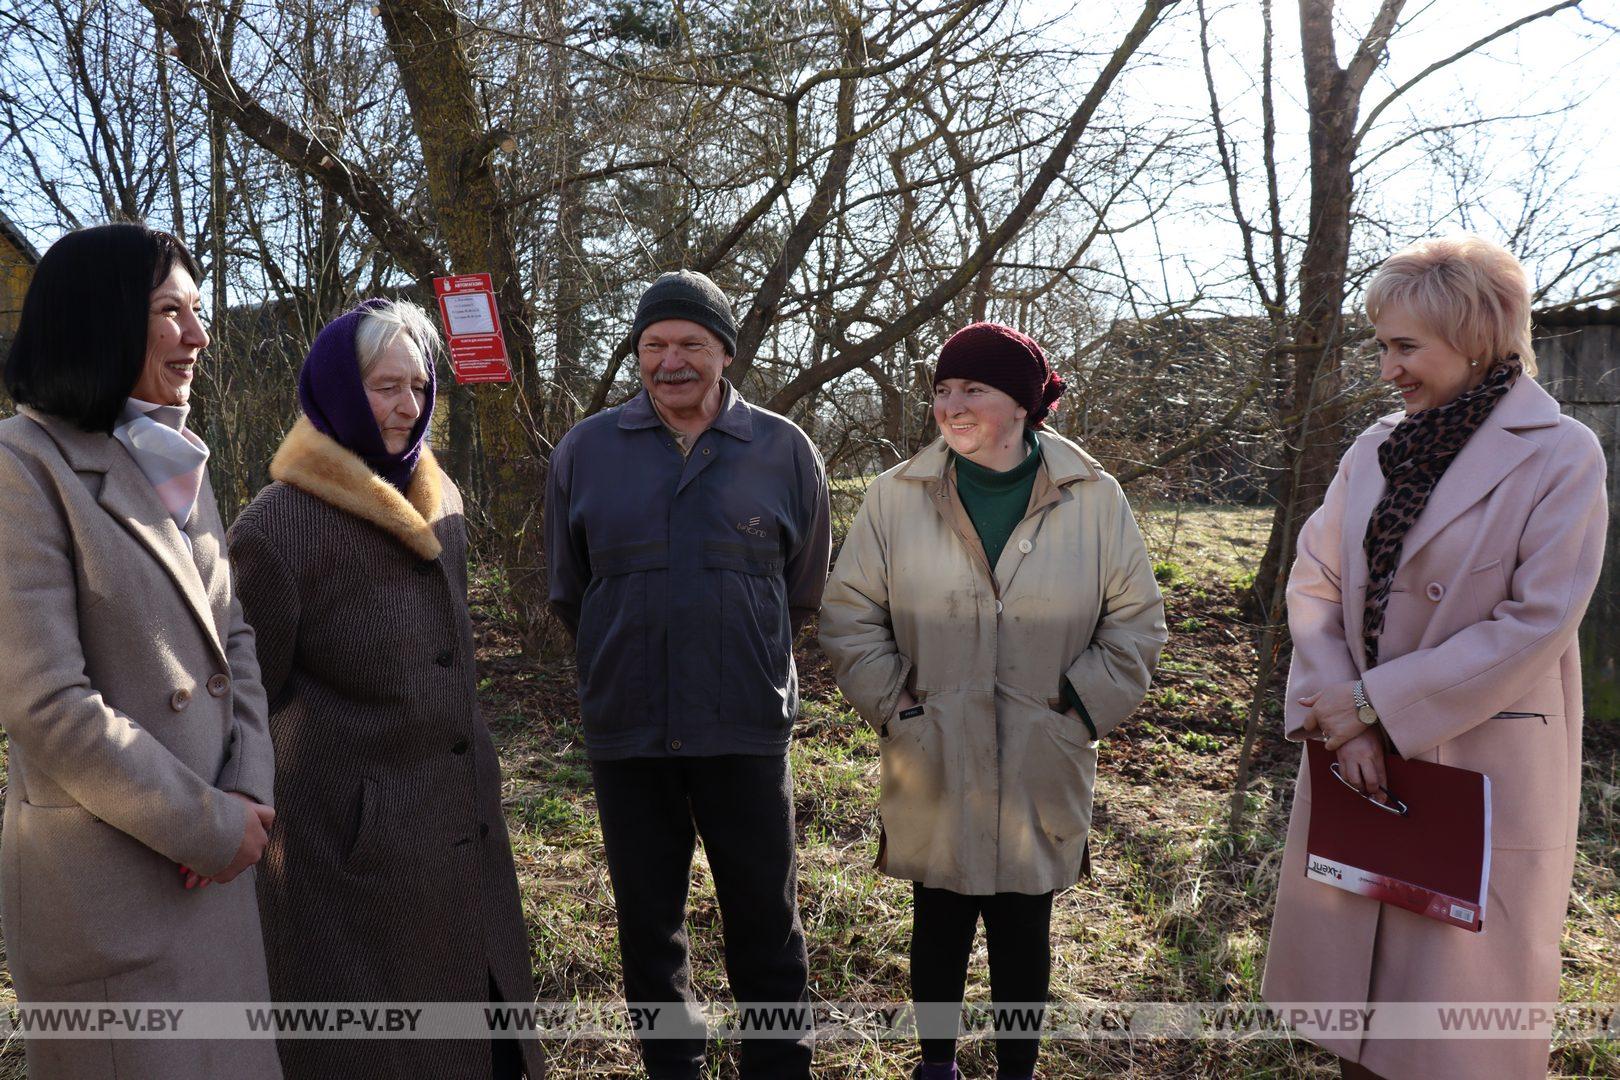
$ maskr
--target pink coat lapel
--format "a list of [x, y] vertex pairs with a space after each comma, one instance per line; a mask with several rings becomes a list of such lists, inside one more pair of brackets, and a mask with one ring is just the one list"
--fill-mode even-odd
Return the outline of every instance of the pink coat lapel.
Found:
[[[1364, 543], [1367, 524], [1385, 489], [1385, 483], [1377, 461], [1377, 449], [1391, 434], [1401, 414], [1383, 417], [1358, 438], [1353, 451], [1356, 455], [1355, 467], [1348, 472], [1345, 510], [1342, 518], [1341, 553], [1341, 590], [1346, 643], [1360, 643], [1362, 635], [1364, 603], [1369, 575]], [[1364, 664], [1364, 655], [1359, 645], [1352, 644], [1351, 652], [1358, 669]]]
[[[1534, 452], [1534, 443], [1515, 434], [1514, 430], [1556, 425], [1560, 413], [1557, 404], [1533, 379], [1519, 379], [1447, 469], [1403, 543], [1400, 562], [1402, 566], [1460, 516], [1485, 497]], [[1394, 413], [1382, 418], [1357, 439], [1355, 467], [1350, 471], [1343, 522], [1341, 591], [1344, 598], [1345, 640], [1358, 643], [1362, 633], [1364, 599], [1369, 575], [1364, 546], [1366, 527], [1386, 487], [1377, 459], [1377, 448], [1387, 439], [1404, 414]], [[1362, 662], [1360, 649], [1353, 649], [1358, 665]]]

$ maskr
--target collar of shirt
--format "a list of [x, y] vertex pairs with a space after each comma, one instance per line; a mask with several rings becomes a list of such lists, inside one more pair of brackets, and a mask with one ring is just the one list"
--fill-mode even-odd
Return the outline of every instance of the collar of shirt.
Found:
[[[753, 426], [750, 408], [727, 380], [721, 380], [723, 396], [720, 408], [710, 427], [745, 442], [753, 439]], [[663, 426], [667, 427], [649, 393], [644, 389], [624, 405], [620, 413], [618, 425], [621, 429], [640, 429]]]

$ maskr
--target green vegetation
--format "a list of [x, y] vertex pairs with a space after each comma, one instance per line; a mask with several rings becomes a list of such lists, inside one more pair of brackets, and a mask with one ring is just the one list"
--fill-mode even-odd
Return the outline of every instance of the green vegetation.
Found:
[[[1253, 670], [1244, 627], [1232, 621], [1233, 581], [1260, 552], [1267, 520], [1261, 511], [1187, 507], [1142, 514], [1143, 533], [1160, 559], [1174, 537], [1182, 580], [1199, 586], [1167, 590], [1173, 647], [1143, 708], [1102, 742], [1092, 845], [1094, 876], [1057, 896], [1053, 924], [1053, 996], [1059, 1002], [1100, 1004], [1128, 1000], [1255, 1001], [1258, 995], [1297, 754], [1275, 735], [1275, 720], [1267, 718], [1242, 833], [1228, 834], [1223, 823]], [[545, 1000], [603, 1000], [621, 996], [613, 907], [567, 665], [524, 666], [486, 578], [480, 590], [484, 705], [501, 754], [507, 812], [530, 931], [538, 995]], [[820, 1000], [902, 1001], [907, 995], [910, 885], [876, 874], [878, 761], [876, 735], [846, 707], [812, 646], [799, 652], [806, 703], [791, 754], [800, 842], [800, 903], [810, 951], [813, 993]], [[1589, 746], [1575, 889], [1563, 947], [1565, 1000], [1620, 999], [1620, 746], [1612, 736]], [[1338, 1076], [1331, 1059], [1308, 1044], [1278, 1040], [1232, 1042], [1141, 1039], [1046, 1044], [1039, 1075], [1050, 1078], [1326, 1078]], [[694, 980], [700, 997], [727, 998], [713, 878], [699, 852], [689, 904]], [[903, 1078], [916, 1056], [910, 1043], [842, 1041], [819, 1048], [817, 1075], [827, 1080]], [[583, 1041], [551, 1048], [557, 1078], [632, 1076], [638, 1059], [626, 1041]], [[1555, 1048], [1554, 1072], [1567, 1076], [1620, 1076], [1620, 1044], [1575, 1044]], [[990, 1044], [964, 1042], [959, 1059], [968, 1077], [992, 1076]], [[982, 935], [972, 961], [968, 997], [989, 996]], [[14, 1041], [0, 1055], [0, 1079], [22, 1076], [20, 1045]], [[735, 1047], [716, 1049], [714, 1076], [735, 1077]]]

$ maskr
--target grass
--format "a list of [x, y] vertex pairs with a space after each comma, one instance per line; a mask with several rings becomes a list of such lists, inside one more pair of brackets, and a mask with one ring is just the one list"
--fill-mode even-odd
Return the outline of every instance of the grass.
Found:
[[[1252, 659], [1236, 609], [1238, 591], [1264, 547], [1266, 515], [1237, 508], [1154, 507], [1140, 521], [1156, 562], [1177, 568], [1164, 587], [1174, 638], [1147, 703], [1101, 746], [1091, 878], [1057, 896], [1053, 926], [1053, 997], [1064, 1002], [1257, 1000], [1296, 757], [1269, 725], [1260, 742], [1244, 830], [1230, 836], [1223, 823], [1250, 686]], [[567, 664], [535, 666], [523, 662], [484, 591], [481, 699], [501, 753], [505, 797], [541, 1000], [612, 999], [621, 996], [613, 908]], [[871, 866], [876, 847], [877, 745], [843, 703], [814, 647], [800, 647], [805, 709], [791, 752], [799, 842], [801, 911], [809, 945], [813, 994], [824, 1001], [906, 999], [910, 884], [879, 876]], [[1607, 732], [1590, 735], [1576, 879], [1563, 948], [1565, 1000], [1620, 1000], [1620, 741]], [[1284, 1078], [1338, 1076], [1332, 1060], [1304, 1042], [1143, 1041], [1051, 1042], [1042, 1049], [1042, 1077]], [[727, 998], [713, 880], [700, 851], [694, 867], [690, 911], [694, 982], [702, 998]], [[907, 1076], [916, 1050], [902, 1041], [845, 1042], [817, 1049], [817, 1076], [828, 1079]], [[632, 1076], [637, 1058], [629, 1041], [582, 1042], [549, 1046], [558, 1077]], [[1555, 1073], [1564, 1076], [1620, 1076], [1620, 1044], [1577, 1044], [1555, 1048]], [[959, 1060], [969, 1078], [994, 1075], [989, 1043], [963, 1043]], [[988, 997], [982, 935], [970, 965], [969, 997]], [[717, 1077], [735, 1077], [734, 1048], [716, 1046], [711, 1064]], [[0, 1052], [0, 1080], [22, 1076], [18, 1046]]]

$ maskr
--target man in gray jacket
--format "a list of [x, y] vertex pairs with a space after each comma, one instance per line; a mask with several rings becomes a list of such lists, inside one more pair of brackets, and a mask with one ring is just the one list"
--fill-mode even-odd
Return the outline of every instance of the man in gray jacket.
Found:
[[[728, 978], [737, 1001], [807, 1004], [807, 957], [797, 909], [792, 782], [786, 754], [798, 705], [792, 639], [820, 603], [830, 550], [828, 487], [819, 453], [791, 421], [746, 402], [722, 376], [736, 349], [736, 321], [722, 292], [703, 274], [685, 271], [662, 275], [640, 298], [631, 335], [645, 389], [628, 403], [583, 420], [560, 441], [552, 455], [546, 507], [551, 607], [575, 635], [580, 709], [616, 904], [627, 1001], [666, 1006], [640, 1048], [653, 1079], [698, 1077], [705, 1052], [701, 1028], [668, 1029], [672, 1013], [684, 1022], [692, 995], [684, 910], [695, 840], [702, 837], [723, 919]], [[785, 1024], [800, 1036], [743, 1040], [741, 1075], [776, 1080], [809, 1076], [809, 1021], [789, 1014]]]

